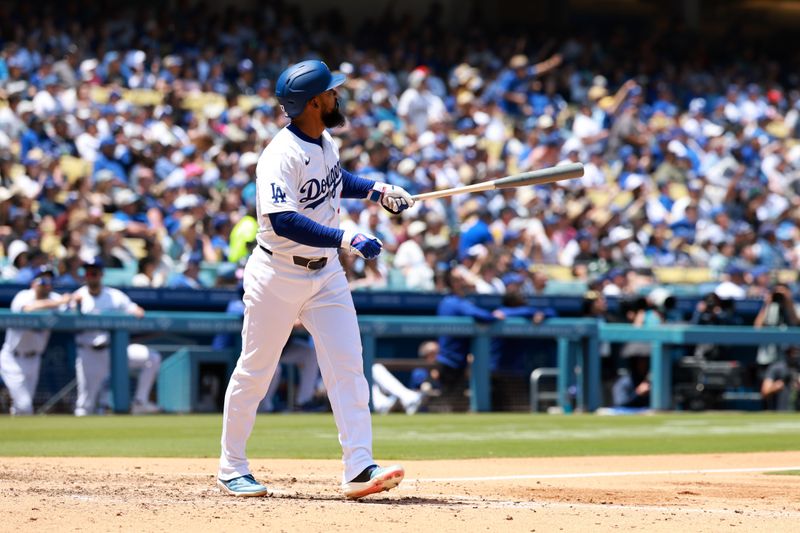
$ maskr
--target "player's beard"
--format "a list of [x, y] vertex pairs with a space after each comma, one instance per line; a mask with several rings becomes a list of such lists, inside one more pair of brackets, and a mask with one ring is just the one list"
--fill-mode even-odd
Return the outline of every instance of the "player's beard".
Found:
[[340, 127], [345, 124], [346, 118], [340, 110], [339, 105], [339, 100], [337, 99], [334, 107], [330, 112], [325, 113], [321, 116], [323, 123], [326, 128], [331, 128]]

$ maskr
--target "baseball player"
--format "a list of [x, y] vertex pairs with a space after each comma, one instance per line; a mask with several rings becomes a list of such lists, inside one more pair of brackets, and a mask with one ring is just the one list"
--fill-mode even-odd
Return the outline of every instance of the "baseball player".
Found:
[[256, 168], [256, 208], [259, 227], [256, 245], [247, 262], [244, 274], [244, 297], [245, 311], [242, 335], [242, 352], [227, 389], [224, 409], [218, 484], [223, 492], [235, 496], [263, 496], [269, 491], [252, 476], [244, 450], [255, 420], [256, 410], [267, 389], [295, 320], [299, 319], [313, 337], [322, 377], [329, 396], [342, 447], [344, 468], [342, 488], [345, 496], [354, 499], [396, 487], [405, 476], [402, 466], [378, 467], [373, 460], [369, 388], [363, 372], [362, 352], [356, 315], [344, 271], [337, 257], [339, 247], [365, 259], [374, 259], [381, 252], [382, 242], [372, 235], [339, 229], [339, 211], [341, 198], [369, 198], [396, 215], [413, 204], [410, 194], [398, 187], [361, 178], [341, 169], [337, 144], [326, 130], [345, 123], [335, 88], [346, 80], [343, 74], [332, 74], [323, 61], [303, 61], [285, 69], [276, 82], [276, 97], [292, 123], [280, 131], [260, 155]]
[[[9, 328], [6, 332], [5, 341], [0, 351], [0, 374], [8, 389], [12, 400], [11, 415], [33, 415], [33, 396], [38, 382], [42, 355], [48, 343], [51, 334], [50, 330], [24, 330]], [[52, 291], [54, 272], [48, 267], [41, 267], [35, 274], [29, 289], [22, 290], [12, 300], [10, 310], [14, 312], [32, 312], [58, 309], [67, 305], [71, 295], [60, 295]]]
[[[94, 414], [99, 396], [110, 373], [110, 331], [91, 330], [79, 332], [76, 336], [76, 373], [78, 394], [75, 411], [75, 416], [84, 416]], [[132, 302], [126, 294], [114, 288], [104, 287], [102, 283], [103, 261], [98, 257], [84, 263], [86, 285], [78, 289], [72, 296], [72, 303], [80, 313], [95, 315], [112, 312], [127, 313], [140, 318], [144, 316], [144, 309]], [[132, 414], [144, 414], [158, 412], [159, 408], [148, 399], [161, 363], [161, 357], [158, 352], [140, 344], [131, 344], [127, 351], [130, 369], [141, 369], [131, 410]]]
[[[281, 362], [297, 365], [301, 370], [300, 374], [298, 392], [294, 403], [290, 408], [311, 408], [319, 376], [319, 367], [314, 348], [309, 339], [292, 336], [282, 350]], [[281, 365], [277, 365], [275, 372], [266, 394], [260, 404], [259, 412], [272, 412], [274, 408], [273, 400], [280, 384], [281, 374]], [[233, 346], [233, 335], [228, 333], [218, 333], [212, 341], [212, 348], [216, 350], [225, 350]], [[230, 301], [225, 312], [242, 317], [246, 308], [240, 295], [238, 299]], [[302, 324], [297, 320], [294, 325], [294, 331], [302, 331]]]

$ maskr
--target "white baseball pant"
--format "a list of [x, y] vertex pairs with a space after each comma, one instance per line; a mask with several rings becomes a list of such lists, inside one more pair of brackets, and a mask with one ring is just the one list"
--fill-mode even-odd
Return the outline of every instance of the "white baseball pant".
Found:
[[130, 344], [127, 351], [129, 368], [131, 370], [139, 370], [136, 389], [134, 395], [134, 400], [140, 403], [146, 403], [149, 399], [150, 393], [155, 383], [162, 360], [161, 354], [156, 350], [152, 349], [145, 345], [141, 344]]
[[[389, 405], [391, 399], [395, 399], [400, 401], [404, 408], [413, 403], [418, 401], [421, 393], [408, 388], [401, 382], [383, 365], [379, 363], [375, 363], [372, 367], [373, 389], [373, 404], [376, 410], [388, 412], [395, 403], [391, 401], [391, 406], [386, 410], [386, 405]], [[376, 401], [375, 387], [377, 386], [380, 400]]]
[[110, 352], [108, 348], [96, 349], [86, 346], [78, 346], [75, 364], [76, 368], [77, 392], [77, 397], [75, 411], [75, 416], [83, 416], [95, 414], [98, 397], [110, 372]]
[[[77, 346], [76, 373], [78, 392], [75, 411], [76, 417], [94, 414], [96, 409], [98, 398], [103, 390], [110, 375], [110, 350], [106, 348], [98, 350], [83, 346]], [[159, 352], [141, 344], [130, 344], [127, 350], [129, 370], [141, 370], [138, 378], [134, 399], [144, 403], [148, 398], [155, 381], [161, 362], [161, 356]]]
[[31, 356], [16, 356], [8, 350], [2, 349], [0, 353], [0, 374], [12, 400], [11, 415], [33, 415], [33, 397], [38, 383], [42, 356], [38, 354]]
[[242, 351], [226, 391], [218, 478], [228, 480], [251, 473], [245, 453], [246, 444], [254, 425], [257, 407], [267, 390], [294, 322], [297, 317], [313, 337], [322, 377], [328, 393], [343, 452], [344, 482], [349, 481], [374, 462], [372, 456], [372, 432], [369, 405], [369, 388], [363, 372], [362, 350], [356, 315], [346, 278], [336, 254], [329, 255], [327, 266], [314, 272], [294, 264], [291, 257], [276, 254], [271, 256], [257, 247], [247, 261], [244, 278], [244, 298], [245, 310], [242, 334]]

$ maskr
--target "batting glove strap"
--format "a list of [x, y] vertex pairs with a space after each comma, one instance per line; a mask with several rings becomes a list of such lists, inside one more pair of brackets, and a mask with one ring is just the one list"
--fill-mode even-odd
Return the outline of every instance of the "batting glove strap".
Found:
[[414, 205], [414, 200], [409, 193], [400, 187], [385, 183], [380, 182], [376, 182], [368, 197], [371, 201], [379, 202], [384, 209], [391, 213], [396, 215]]
[[382, 242], [377, 238], [371, 235], [363, 233], [350, 231], [344, 231], [341, 244], [343, 249], [364, 259], [373, 259], [380, 254], [382, 247]]

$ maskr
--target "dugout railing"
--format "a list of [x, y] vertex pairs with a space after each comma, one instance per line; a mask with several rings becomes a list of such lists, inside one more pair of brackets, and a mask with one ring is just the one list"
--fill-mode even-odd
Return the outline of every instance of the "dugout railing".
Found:
[[[651, 408], [661, 410], [672, 409], [672, 355], [675, 347], [705, 343], [718, 345], [753, 346], [772, 344], [800, 344], [800, 328], [757, 328], [741, 326], [714, 326], [668, 325], [637, 327], [627, 324], [607, 324], [588, 319], [551, 319], [536, 325], [521, 319], [510, 319], [489, 325], [478, 324], [466, 317], [402, 316], [368, 316], [359, 317], [362, 338], [365, 373], [371, 385], [371, 365], [376, 360], [377, 340], [383, 338], [412, 338], [429, 339], [444, 335], [471, 338], [472, 365], [470, 373], [470, 406], [473, 411], [491, 411], [490, 340], [495, 337], [547, 338], [556, 340], [558, 373], [557, 384], [559, 406], [568, 410], [572, 407], [570, 387], [576, 391], [576, 407], [586, 412], [597, 410], [601, 403], [600, 343], [650, 342], [651, 377], [652, 381]], [[141, 320], [128, 315], [83, 315], [71, 313], [15, 313], [0, 309], [0, 328], [43, 329], [71, 332], [100, 329], [111, 331], [111, 386], [114, 412], [127, 413], [130, 406], [129, 374], [127, 359], [127, 347], [131, 333], [179, 333], [208, 336], [220, 333], [233, 333], [238, 341], [242, 323], [241, 317], [225, 313], [197, 313], [158, 311], [147, 312]]]

